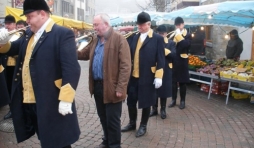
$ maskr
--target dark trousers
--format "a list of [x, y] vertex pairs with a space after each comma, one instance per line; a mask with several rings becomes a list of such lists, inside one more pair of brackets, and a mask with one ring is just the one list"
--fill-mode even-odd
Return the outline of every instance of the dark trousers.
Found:
[[[33, 104], [24, 103], [23, 106], [24, 111], [26, 116], [26, 123], [27, 129], [28, 129], [33, 132], [37, 134], [38, 138], [39, 139], [40, 139], [39, 134], [38, 124], [37, 119], [37, 113], [36, 104], [33, 103]], [[71, 146], [69, 145], [64, 147], [62, 148], [71, 148]]]
[[[14, 72], [15, 66], [6, 66], [6, 81], [9, 95], [11, 96], [12, 82]], [[10, 104], [9, 105], [10, 107]]]
[[[181, 101], [185, 101], [186, 93], [186, 88], [187, 90], [186, 85], [186, 83], [179, 83], [180, 91], [180, 95]], [[177, 82], [174, 82], [173, 80], [172, 85], [172, 99], [175, 100], [177, 99], [177, 95], [178, 87]]]
[[8, 89], [10, 95], [11, 93], [12, 85], [12, 81], [14, 72], [15, 66], [6, 66], [6, 76], [7, 87]]
[[[166, 105], [167, 98], [160, 98], [160, 103], [161, 107], [165, 107]], [[152, 107], [156, 107], [157, 109], [158, 105], [159, 96], [156, 100], [156, 104]]]
[[103, 85], [102, 81], [94, 81], [94, 95], [97, 111], [103, 130], [104, 134], [103, 143], [107, 145], [111, 148], [120, 148], [121, 146], [121, 119], [120, 121], [122, 110], [122, 102], [114, 103], [110, 103], [104, 104], [103, 99]]
[[23, 106], [24, 111], [26, 116], [26, 125], [28, 130], [29, 128], [29, 131], [33, 131], [32, 132], [37, 134], [38, 138], [39, 139], [40, 139], [38, 127], [37, 117], [36, 104], [33, 103], [33, 104], [24, 103]]
[[[131, 80], [132, 85], [128, 91], [129, 91], [128, 94], [127, 103], [129, 111], [130, 109], [132, 110], [136, 110], [137, 106], [138, 98], [139, 79], [134, 77], [131, 77], [130, 82]], [[148, 108], [143, 108], [142, 111], [141, 124], [146, 125], [147, 125], [149, 117], [150, 111], [150, 107], [146, 107]], [[134, 117], [137, 115], [130, 115], [129, 114], [130, 118], [133, 116]], [[130, 119], [131, 120], [133, 119]]]

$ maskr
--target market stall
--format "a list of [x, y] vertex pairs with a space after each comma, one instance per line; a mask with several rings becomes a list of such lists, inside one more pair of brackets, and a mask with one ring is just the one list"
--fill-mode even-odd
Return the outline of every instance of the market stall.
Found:
[[[254, 96], [254, 91], [252, 87], [254, 84], [254, 61], [248, 60], [241, 60], [239, 61], [230, 59], [222, 58], [215, 61], [206, 61], [196, 56], [190, 55], [189, 58], [189, 67], [190, 71], [189, 72], [191, 76], [190, 80], [201, 83], [200, 90], [208, 93], [208, 99], [210, 99], [210, 94], [226, 95], [226, 104], [228, 104], [228, 100], [230, 95], [236, 99], [241, 99], [250, 98], [252, 93]], [[240, 88], [239, 85], [244, 85], [251, 86], [248, 88]], [[207, 78], [202, 80], [200, 77]], [[238, 93], [242, 91], [244, 93]], [[231, 95], [230, 93], [231, 90]]]
[[[93, 28], [92, 25], [92, 24], [87, 23], [80, 21], [75, 20], [62, 17], [54, 15], [49, 16], [53, 19], [56, 24], [70, 28], [84, 29], [91, 30]], [[26, 17], [24, 16], [20, 16], [23, 12], [23, 10], [22, 9], [18, 9], [10, 7], [6, 7], [5, 12], [6, 10], [6, 15], [10, 15], [9, 14], [15, 17], [16, 20], [26, 20]]]

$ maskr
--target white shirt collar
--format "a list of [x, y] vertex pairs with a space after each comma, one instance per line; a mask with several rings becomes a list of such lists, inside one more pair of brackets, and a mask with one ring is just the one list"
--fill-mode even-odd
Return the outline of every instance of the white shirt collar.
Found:
[[41, 36], [49, 23], [50, 23], [51, 19], [52, 18], [48, 18], [48, 20], [42, 25], [40, 29], [36, 32], [34, 38], [35, 36], [35, 41], [37, 41]]
[[141, 33], [140, 38], [142, 43], [144, 41], [148, 34], [150, 30], [149, 28], [149, 31], [145, 32], [146, 33]]

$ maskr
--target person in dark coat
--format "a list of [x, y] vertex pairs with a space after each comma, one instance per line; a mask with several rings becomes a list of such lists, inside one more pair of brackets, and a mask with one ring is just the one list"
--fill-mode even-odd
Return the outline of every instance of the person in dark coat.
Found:
[[27, 17], [26, 21], [31, 26], [26, 31], [25, 35], [19, 39], [10, 43], [9, 41], [10, 37], [7, 30], [2, 30], [0, 33], [0, 53], [3, 53], [7, 55], [18, 55], [16, 66], [14, 71], [14, 75], [12, 84], [11, 103], [11, 108], [12, 116], [16, 137], [18, 142], [22, 142], [28, 139], [36, 133], [41, 144], [41, 148], [70, 148], [73, 143], [79, 139], [80, 132], [74, 99], [75, 95], [75, 91], [78, 84], [80, 73], [80, 67], [77, 58], [74, 34], [71, 30], [57, 25], [51, 20], [49, 8], [44, 0], [24, 0], [23, 13]]
[[0, 89], [1, 87], [0, 92], [0, 107], [2, 107], [9, 104], [10, 102], [10, 96], [7, 85], [6, 80], [5, 69], [7, 62], [7, 60], [5, 58], [8, 56], [0, 55]]
[[[14, 56], [10, 56], [4, 55], [0, 57], [2, 57], [2, 60], [4, 60], [6, 64], [4, 68], [6, 69], [4, 70], [6, 83], [2, 83], [0, 84], [2, 87], [6, 87], [2, 85], [7, 85], [7, 91], [9, 95], [8, 99], [9, 98], [10, 99], [12, 84], [12, 80], [14, 72], [14, 70], [16, 63], [16, 55]], [[16, 21], [14, 17], [15, 16], [9, 15], [8, 14], [5, 18], [4, 23], [5, 23], [5, 27], [10, 33], [10, 31], [14, 31], [16, 28]], [[12, 118], [12, 114], [10, 110], [9, 111], [4, 117], [5, 120], [11, 118]], [[2, 91], [4, 91], [4, 90], [5, 89], [1, 90], [3, 93], [7, 93]], [[13, 37], [15, 38], [14, 35]], [[14, 38], [10, 39], [11, 40]]]
[[150, 107], [156, 103], [156, 89], [162, 86], [163, 69], [165, 62], [164, 44], [163, 37], [153, 32], [151, 28], [151, 22], [150, 15], [145, 12], [141, 12], [137, 17], [137, 22], [139, 33], [137, 33], [133, 36], [133, 40], [129, 41], [130, 45], [132, 64], [132, 68], [131, 75], [128, 86], [127, 93], [128, 94], [127, 101], [129, 116], [130, 121], [128, 125], [122, 128], [122, 132], [130, 131], [136, 129], [137, 109], [137, 101], [138, 103], [138, 108], [142, 108], [142, 115], [140, 125], [138, 130], [136, 133], [136, 137], [142, 136], [146, 133], [147, 127], [150, 111]]
[[180, 98], [181, 98], [179, 107], [180, 109], [184, 109], [185, 107], [186, 87], [186, 83], [189, 83], [189, 79], [188, 60], [188, 52], [191, 42], [191, 37], [190, 32], [189, 34], [185, 28], [184, 30], [184, 22], [182, 18], [181, 17], [177, 17], [175, 20], [175, 26], [176, 28], [174, 36], [173, 41], [176, 42], [176, 55], [173, 61], [173, 69], [172, 96], [172, 100], [169, 106], [170, 107], [174, 107], [176, 104], [177, 95], [178, 85], [176, 84], [179, 84], [180, 90]]
[[167, 31], [165, 26], [163, 25], [159, 25], [156, 32], [164, 38], [165, 50], [165, 58], [164, 73], [162, 81], [163, 82], [162, 87], [160, 87], [157, 91], [157, 95], [158, 97], [154, 106], [152, 106], [152, 109], [150, 113], [150, 117], [153, 116], [157, 115], [158, 113], [157, 106], [158, 108], [158, 98], [160, 98], [160, 103], [161, 107], [160, 112], [161, 118], [164, 119], [166, 118], [166, 106], [167, 98], [172, 96], [172, 68], [173, 64], [172, 64], [174, 56], [175, 56], [175, 43], [167, 38]]
[[243, 43], [241, 39], [239, 38], [238, 31], [234, 29], [235, 30], [230, 31], [230, 40], [228, 42], [226, 50], [226, 55], [227, 59], [231, 59], [238, 60], [240, 59], [240, 56], [243, 50]]

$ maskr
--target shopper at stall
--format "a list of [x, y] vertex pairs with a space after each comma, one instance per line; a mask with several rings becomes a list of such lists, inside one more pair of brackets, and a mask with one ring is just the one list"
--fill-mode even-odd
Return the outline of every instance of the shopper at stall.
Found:
[[238, 60], [240, 59], [240, 56], [243, 50], [243, 43], [241, 39], [239, 38], [238, 31], [234, 29], [235, 30], [233, 30], [229, 33], [230, 35], [230, 40], [228, 42], [226, 50], [226, 55], [227, 59], [231, 59]]
[[181, 17], [177, 17], [175, 20], [175, 25], [176, 29], [175, 31], [175, 35], [173, 38], [173, 39], [176, 43], [176, 55], [173, 61], [173, 65], [172, 94], [172, 101], [169, 106], [169, 107], [173, 107], [176, 105], [177, 93], [178, 89], [178, 85], [179, 83], [180, 91], [180, 99], [181, 97], [179, 109], [184, 109], [185, 107], [186, 87], [186, 83], [189, 83], [189, 79], [188, 62], [188, 52], [191, 42], [191, 36], [184, 27], [184, 22], [182, 18]]

